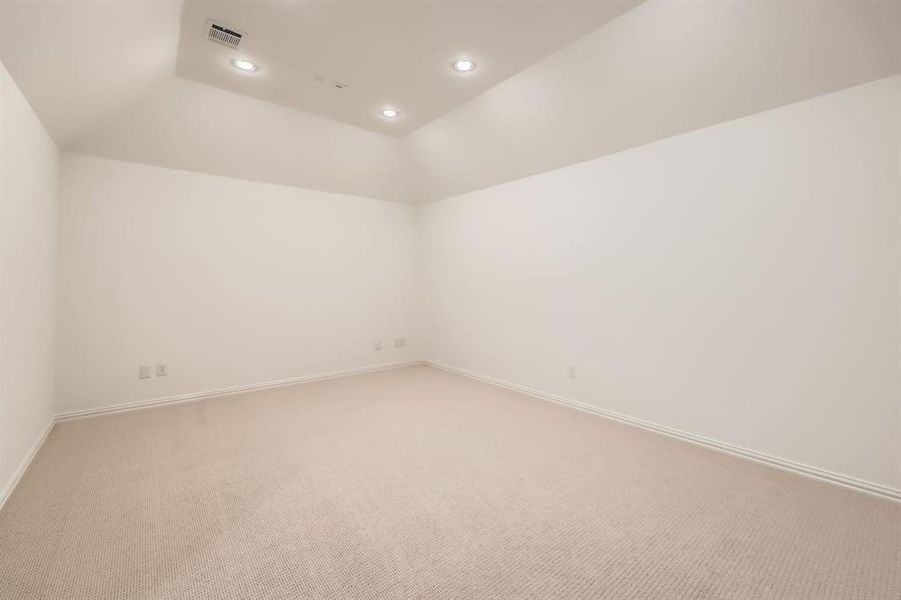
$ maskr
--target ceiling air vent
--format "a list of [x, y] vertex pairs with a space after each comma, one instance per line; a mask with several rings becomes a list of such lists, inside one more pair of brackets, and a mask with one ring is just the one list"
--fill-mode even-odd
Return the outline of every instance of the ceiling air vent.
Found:
[[211, 20], [207, 22], [209, 23], [208, 36], [208, 40], [234, 48], [238, 48], [246, 34], [228, 28]]

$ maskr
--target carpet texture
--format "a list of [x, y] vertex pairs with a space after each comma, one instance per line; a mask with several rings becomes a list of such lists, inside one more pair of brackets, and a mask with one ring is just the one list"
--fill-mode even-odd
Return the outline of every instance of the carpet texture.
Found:
[[901, 595], [901, 505], [842, 489], [423, 366], [417, 366], [166, 407], [64, 422], [56, 427], [0, 515], [0, 596], [4, 599], [364, 599], [569, 598], [592, 599], [900, 599]]

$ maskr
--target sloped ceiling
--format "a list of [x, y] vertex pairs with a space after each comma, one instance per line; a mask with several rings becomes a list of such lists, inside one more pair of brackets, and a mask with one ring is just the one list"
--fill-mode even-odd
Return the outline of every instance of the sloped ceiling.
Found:
[[901, 3], [897, 0], [838, 2], [679, 1], [650, 0], [408, 136], [419, 201], [436, 200], [554, 169], [863, 83], [901, 72]]
[[[250, 2], [186, 0], [183, 12], [177, 74], [182, 77], [398, 137], [420, 127], [638, 4], [640, 0], [572, 0], [499, 2], [487, 1]], [[239, 52], [207, 40], [209, 18], [247, 34]], [[248, 58], [260, 67], [254, 74], [241, 76], [228, 63], [235, 55]], [[451, 69], [452, 60], [464, 56], [477, 59], [476, 71], [462, 76]], [[376, 114], [379, 107], [390, 104], [400, 110], [400, 118], [388, 121]], [[348, 85], [337, 90], [334, 81]]]
[[0, 58], [57, 144], [63, 148], [88, 132], [112, 112], [117, 112], [138, 99], [175, 73], [181, 2], [168, 0], [141, 2], [124, 2], [120, 0], [70, 1], [66, 2], [3, 0], [0, 4]]
[[[403, 202], [431, 201], [562, 166], [901, 72], [901, 1], [863, 0], [856, 2], [727, 2], [648, 0], [502, 82], [463, 103], [401, 139], [283, 106], [175, 76], [182, 4], [166, 0], [63, 2], [0, 1], [0, 57], [61, 149], [187, 170]], [[428, 22], [413, 19], [405, 26], [428, 30]]]
[[409, 168], [405, 145], [398, 139], [183, 79], [172, 77], [159, 85], [133, 105], [104, 121], [99, 126], [68, 146], [71, 151], [191, 171], [404, 202], [414, 201], [407, 188]]

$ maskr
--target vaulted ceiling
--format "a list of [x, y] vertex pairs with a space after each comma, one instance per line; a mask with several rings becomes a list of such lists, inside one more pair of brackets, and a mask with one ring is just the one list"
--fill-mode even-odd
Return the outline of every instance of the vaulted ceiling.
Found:
[[[61, 149], [212, 174], [408, 202], [434, 200], [587, 159], [901, 72], [901, 2], [886, 0], [847, 2], [709, 2], [702, 0], [483, 2], [463, 0], [343, 2], [219, 0], [96, 0], [89, 2], [3, 0], [0, 4], [0, 58]], [[248, 34], [237, 52], [206, 40], [208, 18]], [[476, 59], [477, 70], [464, 76], [450, 69], [451, 60], [464, 56]], [[249, 76], [230, 67], [230, 58], [251, 58], [260, 68]], [[377, 108], [391, 104], [402, 112], [396, 121], [381, 120]]]
[[0, 4], [0, 58], [57, 144], [63, 147], [75, 141], [113, 114], [119, 112], [174, 74], [176, 63], [181, 3], [177, 1], [125, 2], [118, 0], [77, 1], [67, 2], [4, 0]]
[[[177, 71], [178, 76], [394, 136], [411, 132], [636, 5], [640, 0], [557, 0], [553, 2], [425, 1], [313, 2], [211, 2], [207, 0], [186, 0], [182, 16]], [[247, 34], [237, 51], [207, 40], [208, 23], [210, 19]], [[249, 76], [237, 76], [229, 61], [234, 56], [246, 57], [259, 67]], [[450, 64], [459, 57], [476, 58], [477, 68], [469, 74], [455, 73]], [[379, 117], [378, 108], [388, 105], [398, 108], [401, 117], [390, 121]]]
[[[4, 0], [0, 6], [0, 57], [56, 141], [65, 148], [105, 119], [123, 111], [164, 80], [176, 76], [374, 131], [399, 137], [434, 119], [636, 5], [640, 0], [527, 2], [417, 1], [326, 2], [310, 1], [261, 2], [250, 0], [98, 0], [73, 2]], [[247, 33], [238, 50], [207, 40], [210, 19]], [[450, 63], [460, 56], [478, 57], [478, 68], [467, 76], [454, 72]], [[260, 68], [248, 76], [236, 71], [229, 62], [236, 57], [250, 58]], [[395, 105], [402, 114], [392, 122], [378, 117], [379, 107]], [[341, 90], [332, 84], [339, 81], [348, 85]]]

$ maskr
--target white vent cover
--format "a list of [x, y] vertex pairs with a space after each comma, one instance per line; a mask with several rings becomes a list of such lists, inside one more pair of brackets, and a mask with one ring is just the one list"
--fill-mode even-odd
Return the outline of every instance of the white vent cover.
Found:
[[238, 48], [246, 34], [245, 33], [236, 31], [213, 21], [209, 19], [208, 40], [234, 48]]

